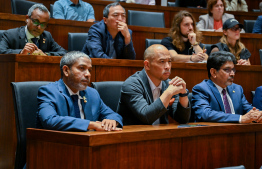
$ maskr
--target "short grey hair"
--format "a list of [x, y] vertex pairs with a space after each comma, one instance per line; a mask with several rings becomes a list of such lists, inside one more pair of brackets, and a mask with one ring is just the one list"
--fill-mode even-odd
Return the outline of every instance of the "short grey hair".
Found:
[[40, 4], [35, 4], [28, 10], [28, 14], [27, 14], [30, 18], [32, 14], [32, 12], [36, 9], [38, 9], [43, 12], [48, 12], [49, 16], [49, 20], [50, 18], [50, 12], [49, 11], [44, 5]]
[[71, 69], [72, 66], [79, 58], [83, 57], [87, 58], [91, 61], [90, 57], [84, 53], [79, 51], [72, 51], [67, 53], [62, 57], [62, 59], [60, 61], [60, 65], [61, 77], [63, 77], [63, 66], [65, 65], [69, 67]]
[[118, 2], [114, 2], [114, 3], [109, 4], [104, 8], [103, 13], [103, 17], [108, 18], [109, 12], [110, 7], [121, 6], [124, 10], [125, 13], [125, 10], [122, 5]]

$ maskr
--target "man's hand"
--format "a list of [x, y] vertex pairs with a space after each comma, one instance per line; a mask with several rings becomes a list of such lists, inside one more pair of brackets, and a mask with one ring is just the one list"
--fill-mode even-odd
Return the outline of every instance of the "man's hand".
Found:
[[194, 45], [196, 42], [196, 34], [194, 32], [190, 32], [188, 35], [189, 43], [190, 41], [191, 45]]
[[23, 49], [20, 53], [21, 54], [31, 54], [36, 50], [38, 50], [38, 47], [33, 43], [26, 43], [25, 47]]
[[249, 60], [241, 59], [237, 61], [237, 65], [249, 65], [251, 64], [247, 61]]
[[252, 110], [251, 110], [246, 114], [241, 117], [241, 123], [252, 123], [253, 121], [258, 122], [260, 122], [261, 124], [262, 120], [262, 112], [257, 109], [256, 109], [254, 106]]
[[[169, 85], [180, 87], [177, 89], [180, 89], [178, 93], [175, 94], [182, 93], [186, 93], [187, 92], [186, 89], [186, 85], [185, 81], [181, 78], [177, 76], [176, 77], [169, 81]], [[174, 93], [173, 95], [175, 95]]]
[[40, 49], [36, 50], [31, 54], [33, 55], [37, 55], [48, 56]]
[[125, 22], [117, 21], [116, 21], [118, 24], [118, 31], [120, 31], [124, 37], [125, 39], [125, 45], [128, 45], [130, 43], [131, 39], [131, 38], [128, 28], [127, 24]]
[[100, 121], [92, 122], [90, 121], [88, 128], [89, 129], [93, 129], [97, 131], [120, 131], [123, 129], [121, 128], [117, 128], [116, 125], [117, 127], [117, 122], [114, 120], [104, 119], [101, 123]]
[[191, 60], [193, 61], [191, 62], [203, 62], [201, 61], [205, 60], [205, 53], [204, 52], [200, 52], [197, 54], [192, 54]]

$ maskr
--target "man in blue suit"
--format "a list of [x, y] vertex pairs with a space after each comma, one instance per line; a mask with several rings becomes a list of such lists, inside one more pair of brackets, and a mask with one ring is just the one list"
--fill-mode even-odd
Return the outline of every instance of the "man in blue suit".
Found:
[[259, 15], [254, 25], [252, 33], [260, 33], [261, 35], [262, 31], [262, 14], [260, 17]]
[[262, 110], [262, 86], [259, 87], [258, 86], [255, 92], [255, 95], [253, 99], [253, 105], [257, 108], [261, 110]]
[[205, 80], [199, 84], [195, 85], [192, 91], [192, 110], [195, 115], [197, 121], [222, 122], [237, 122], [241, 123], [262, 122], [262, 112], [257, 109], [248, 103], [243, 93], [243, 88], [239, 85], [233, 83], [234, 78], [236, 70], [235, 71], [234, 65], [236, 62], [234, 55], [231, 53], [223, 51], [219, 51], [211, 54], [207, 61], [207, 67], [209, 80]]
[[118, 59], [135, 59], [135, 53], [132, 40], [132, 31], [128, 27], [126, 23], [126, 13], [124, 8], [117, 2], [107, 5], [103, 11], [103, 20], [91, 26], [88, 33], [88, 37], [82, 51], [88, 55], [92, 58], [97, 58]]
[[112, 130], [122, 130], [116, 126], [118, 125], [122, 128], [122, 117], [104, 104], [96, 90], [87, 86], [90, 81], [92, 67], [90, 58], [85, 54], [81, 52], [74, 52], [76, 51], [65, 54], [62, 58], [60, 64], [61, 76], [62, 76], [60, 80], [39, 88], [37, 100], [38, 100], [37, 125], [38, 128], [42, 128], [55, 130], [72, 131], [86, 131], [90, 129], [111, 131]]

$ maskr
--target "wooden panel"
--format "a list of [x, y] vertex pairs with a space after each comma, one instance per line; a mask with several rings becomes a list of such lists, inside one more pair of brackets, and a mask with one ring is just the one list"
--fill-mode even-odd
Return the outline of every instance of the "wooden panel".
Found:
[[[252, 159], [254, 159], [255, 149], [255, 133], [242, 133], [240, 134], [215, 135], [209, 136], [203, 136], [183, 138], [183, 143], [182, 147], [183, 153], [182, 169], [199, 168], [212, 168], [225, 167], [232, 166], [243, 165], [247, 168], [254, 168], [254, 164]], [[191, 158], [187, 158], [188, 155]]]
[[[255, 157], [255, 167], [253, 168], [260, 168], [262, 165], [262, 161], [259, 159], [262, 159], [262, 153], [257, 151], [256, 150]], [[256, 132], [256, 148], [257, 150], [261, 150], [262, 148], [262, 132]]]

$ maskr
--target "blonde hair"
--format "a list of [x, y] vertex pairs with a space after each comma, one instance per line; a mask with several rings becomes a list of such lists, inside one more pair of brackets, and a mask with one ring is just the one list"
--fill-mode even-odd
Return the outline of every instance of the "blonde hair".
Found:
[[245, 48], [244, 44], [240, 42], [240, 37], [236, 42], [236, 43], [234, 47], [230, 47], [232, 46], [228, 43], [227, 38], [227, 37], [224, 33], [220, 40], [220, 42], [226, 44], [228, 47], [230, 51], [234, 56], [235, 54], [236, 60], [239, 60], [240, 58], [240, 54], [243, 49], [245, 49]]
[[202, 40], [202, 33], [199, 31], [198, 30], [196, 26], [196, 22], [192, 14], [187, 11], [180, 11], [175, 15], [173, 19], [171, 28], [169, 32], [169, 35], [172, 39], [172, 43], [175, 47], [181, 51], [183, 51], [185, 49], [185, 45], [183, 41], [183, 37], [181, 33], [180, 26], [181, 22], [183, 21], [184, 17], [189, 17], [193, 20], [193, 24], [194, 30], [196, 34], [196, 41], [199, 42]]

